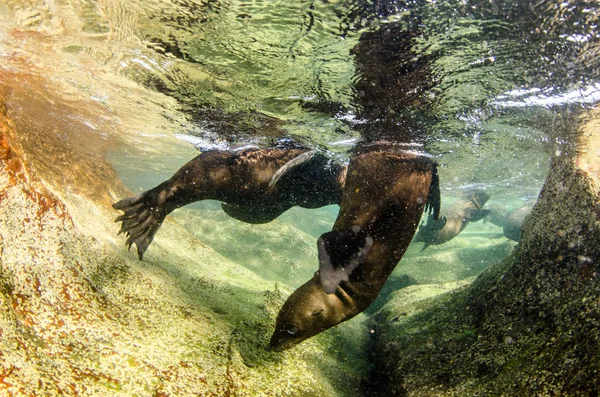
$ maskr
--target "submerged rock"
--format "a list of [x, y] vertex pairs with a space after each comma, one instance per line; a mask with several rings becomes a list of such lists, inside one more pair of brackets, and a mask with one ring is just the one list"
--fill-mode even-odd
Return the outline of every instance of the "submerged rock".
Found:
[[[403, 306], [386, 305], [379, 313], [373, 345], [374, 368], [371, 379], [373, 394], [391, 396], [554, 395], [597, 395], [600, 391], [597, 380], [600, 369], [600, 236], [600, 185], [594, 172], [585, 172], [577, 165], [583, 162], [557, 156], [538, 200], [531, 214], [525, 221], [520, 243], [512, 254], [486, 271], [466, 289], [424, 302], [418, 311], [408, 313]], [[595, 169], [589, 165], [590, 156], [584, 156], [587, 171]]]
[[[249, 396], [262, 395], [285, 396], [359, 396], [365, 365], [359, 354], [369, 334], [360, 318], [289, 352], [275, 354], [265, 349], [274, 324], [275, 314], [291, 289], [285, 285], [267, 281], [255, 273], [223, 257], [200, 241], [175, 222], [166, 220], [152, 252], [141, 262], [116, 239], [115, 213], [109, 207], [112, 191], [124, 193], [124, 188], [99, 151], [92, 153], [68, 140], [62, 140], [55, 125], [38, 123], [34, 131], [28, 130], [27, 114], [20, 114], [20, 124], [13, 123], [10, 110], [0, 107], [0, 337], [0, 395], [89, 396], [105, 395], [116, 396]], [[58, 150], [52, 151], [41, 150], [47, 142]], [[61, 169], [67, 183], [61, 185]], [[52, 160], [60, 152], [60, 161]]]

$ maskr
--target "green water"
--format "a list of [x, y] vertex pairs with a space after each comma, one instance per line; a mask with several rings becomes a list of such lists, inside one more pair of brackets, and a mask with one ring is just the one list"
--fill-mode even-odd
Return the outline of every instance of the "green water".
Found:
[[[348, 150], [360, 143], [383, 139], [409, 144], [408, 148], [433, 157], [439, 165], [441, 188], [447, 202], [471, 189], [483, 189], [492, 195], [488, 205], [503, 205], [507, 211], [538, 195], [553, 156], [571, 156], [576, 149], [576, 131], [579, 114], [600, 99], [597, 80], [598, 50], [597, 4], [580, 2], [551, 3], [452, 1], [437, 2], [297, 1], [174, 1], [117, 2], [86, 1], [53, 7], [41, 2], [10, 1], [2, 5], [3, 23], [8, 29], [41, 32], [66, 58], [58, 76], [111, 110], [110, 100], [123, 96], [122, 108], [145, 99], [127, 95], [131, 83], [173, 100], [166, 105], [156, 99], [147, 99], [148, 105], [157, 103], [162, 124], [142, 119], [131, 129], [138, 135], [107, 155], [125, 184], [135, 193], [152, 187], [168, 177], [197, 153], [197, 149], [238, 147], [247, 145], [268, 146], [277, 138], [290, 137], [305, 144], [323, 146], [344, 161]], [[277, 221], [296, 226], [313, 239], [334, 221], [336, 208], [310, 212], [293, 210]], [[122, 88], [113, 92], [108, 79], [92, 75], [92, 82], [83, 82], [69, 67], [69, 59], [86, 60], [120, 79]], [[4, 52], [28, 50], [24, 40], [3, 40]], [[197, 204], [196, 209], [219, 212], [218, 203]], [[79, 31], [61, 29], [60, 19], [78, 27]], [[39, 54], [35, 56], [41, 70], [49, 65]], [[484, 229], [484, 233], [501, 234], [499, 230]]]

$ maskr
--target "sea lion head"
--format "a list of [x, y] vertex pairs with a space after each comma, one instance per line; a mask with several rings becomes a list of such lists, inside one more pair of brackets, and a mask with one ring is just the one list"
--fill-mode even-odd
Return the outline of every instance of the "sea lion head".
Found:
[[288, 349], [307, 339], [332, 327], [349, 318], [348, 314], [354, 312], [352, 299], [339, 287], [335, 294], [327, 294], [321, 286], [318, 274], [292, 293], [281, 308], [276, 320], [275, 330], [269, 344], [270, 349], [277, 351]]

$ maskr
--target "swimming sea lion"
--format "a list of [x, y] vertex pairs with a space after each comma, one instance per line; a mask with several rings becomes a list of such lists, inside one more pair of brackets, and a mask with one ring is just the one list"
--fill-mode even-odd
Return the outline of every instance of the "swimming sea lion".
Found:
[[441, 210], [439, 219], [436, 220], [429, 217], [426, 224], [420, 226], [419, 230], [415, 238], [415, 242], [425, 242], [423, 250], [432, 244], [436, 245], [444, 243], [454, 238], [466, 227], [469, 222], [475, 222], [482, 219], [488, 212], [482, 208], [490, 197], [486, 192], [479, 191], [473, 193], [466, 197], [458, 200], [448, 207]]
[[287, 349], [319, 333], [359, 314], [373, 302], [390, 274], [402, 257], [414, 234], [424, 209], [428, 207], [433, 218], [437, 218], [439, 210], [439, 189], [436, 165], [428, 159], [404, 153], [385, 151], [370, 151], [351, 158], [347, 173], [339, 214], [331, 232], [323, 234], [318, 240], [319, 258], [319, 270], [312, 279], [300, 287], [286, 300], [277, 317], [275, 330], [270, 342], [270, 347], [275, 350]]
[[222, 209], [234, 218], [251, 223], [263, 223], [271, 221], [293, 206], [315, 208], [331, 204], [338, 204], [341, 200], [345, 167], [325, 156], [322, 152], [303, 147], [277, 147], [268, 149], [248, 149], [241, 151], [214, 150], [202, 153], [179, 169], [170, 179], [139, 195], [119, 201], [112, 206], [125, 213], [115, 220], [123, 223], [119, 233], [125, 232], [128, 237], [125, 243], [130, 247], [135, 242], [140, 260], [152, 241], [167, 214], [179, 207], [199, 200], [210, 199], [222, 201]]
[[503, 229], [503, 233], [507, 238], [518, 242], [520, 239], [522, 226], [525, 219], [531, 212], [537, 200], [527, 201], [522, 207], [513, 210], [508, 213]]
[[428, 207], [436, 219], [439, 212], [439, 187], [435, 164], [428, 159], [394, 151], [372, 150], [353, 157], [348, 168], [332, 161], [321, 153], [305, 148], [249, 149], [241, 152], [213, 151], [201, 154], [178, 170], [169, 180], [137, 196], [120, 201], [112, 206], [125, 212], [116, 220], [122, 222], [121, 232], [126, 232], [129, 248], [135, 242], [140, 260], [166, 215], [177, 208], [194, 201], [212, 199], [224, 201], [223, 209], [235, 218], [254, 223], [268, 222], [294, 205], [310, 208], [341, 202], [340, 212], [331, 232], [323, 234], [318, 240], [319, 270], [312, 279], [299, 288], [287, 299], [279, 313], [269, 347], [275, 350], [283, 350], [357, 315], [374, 300], [411, 241], [424, 208]]
[[483, 221], [485, 223], [489, 222], [498, 227], [503, 227], [505, 223], [508, 212], [508, 208], [505, 204], [493, 203], [491, 204], [489, 203], [485, 206], [488, 213], [484, 216]]

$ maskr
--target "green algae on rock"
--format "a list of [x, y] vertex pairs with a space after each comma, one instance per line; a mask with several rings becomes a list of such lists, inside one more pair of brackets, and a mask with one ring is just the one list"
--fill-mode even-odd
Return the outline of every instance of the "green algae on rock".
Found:
[[[591, 172], [597, 164], [597, 156], [585, 172], [577, 165], [583, 158], [590, 160], [586, 150], [579, 158], [556, 157], [534, 210], [524, 223], [521, 241], [512, 254], [487, 270], [466, 289], [434, 299], [412, 315], [404, 315], [404, 309], [388, 305], [378, 314], [388, 321], [378, 322], [373, 356], [376, 361], [371, 383], [379, 395], [397, 396], [530, 395], [593, 395], [599, 392], [597, 378], [600, 366], [600, 275], [598, 259], [600, 255], [600, 186], [597, 173]], [[590, 134], [597, 137], [598, 131], [596, 127]]]
[[292, 226], [276, 220], [267, 224], [256, 225], [244, 223], [230, 218], [222, 211], [204, 211], [180, 209], [172, 214], [173, 219], [204, 243], [232, 261], [243, 265], [267, 280], [279, 281], [291, 286], [297, 287], [312, 277], [317, 267], [318, 261], [316, 249], [316, 238], [299, 231]]

